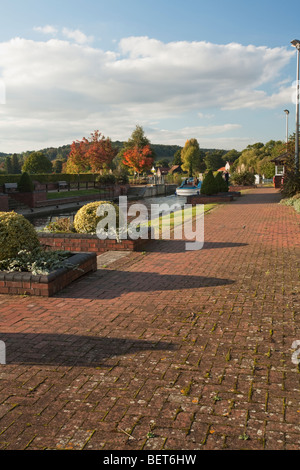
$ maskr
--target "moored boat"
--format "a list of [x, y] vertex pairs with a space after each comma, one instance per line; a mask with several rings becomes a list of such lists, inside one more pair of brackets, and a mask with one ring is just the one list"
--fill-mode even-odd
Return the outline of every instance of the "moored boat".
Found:
[[197, 186], [192, 183], [191, 183], [184, 181], [180, 186], [176, 188], [175, 195], [182, 196], [187, 196], [196, 195], [200, 194], [200, 191], [202, 182], [200, 180]]

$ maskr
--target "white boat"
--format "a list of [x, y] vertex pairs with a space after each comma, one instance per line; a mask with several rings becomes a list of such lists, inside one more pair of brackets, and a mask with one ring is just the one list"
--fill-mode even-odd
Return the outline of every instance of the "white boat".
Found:
[[189, 184], [185, 182], [182, 183], [181, 186], [177, 187], [175, 193], [176, 195], [181, 196], [186, 196], [199, 195], [200, 193], [201, 186], [202, 182], [200, 181], [196, 187], [194, 184]]

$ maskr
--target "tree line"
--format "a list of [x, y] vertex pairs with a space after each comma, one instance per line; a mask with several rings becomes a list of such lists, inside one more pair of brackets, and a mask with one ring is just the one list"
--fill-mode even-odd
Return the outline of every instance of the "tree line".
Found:
[[175, 165], [180, 166], [183, 171], [191, 176], [211, 170], [216, 171], [225, 166], [226, 162], [230, 162], [230, 171], [248, 171], [255, 173], [264, 174], [266, 178], [271, 178], [274, 174], [274, 164], [270, 161], [285, 150], [285, 144], [281, 141], [271, 140], [265, 144], [260, 142], [249, 145], [242, 151], [217, 149], [202, 149], [196, 138], [189, 138], [183, 147], [175, 145], [152, 144], [146, 136], [142, 126], [137, 125], [129, 139], [125, 142], [118, 141], [112, 142], [109, 137], [105, 137], [97, 130], [80, 140], [75, 141], [71, 144], [55, 148], [48, 148], [37, 151], [8, 155], [0, 152], [0, 172], [8, 174], [18, 174], [25, 171], [32, 174], [45, 173], [95, 173], [114, 171], [118, 173], [134, 173], [139, 174], [150, 171], [152, 166], [159, 167], [171, 167]]

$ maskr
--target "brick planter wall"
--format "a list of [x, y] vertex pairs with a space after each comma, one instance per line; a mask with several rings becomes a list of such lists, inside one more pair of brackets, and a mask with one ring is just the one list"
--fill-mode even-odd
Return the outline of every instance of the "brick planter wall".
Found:
[[8, 196], [30, 207], [36, 207], [40, 204], [43, 205], [47, 200], [47, 193], [44, 191], [36, 191], [32, 192], [11, 192]]
[[210, 196], [206, 195], [202, 195], [188, 196], [187, 199], [187, 203], [190, 204], [205, 204], [220, 203], [229, 202], [233, 200], [233, 195], [229, 195], [225, 194], [227, 195], [212, 195]]
[[49, 297], [55, 294], [75, 280], [87, 273], [92, 271], [96, 271], [97, 267], [97, 259], [95, 253], [82, 253], [80, 254], [74, 253], [74, 255], [68, 259], [68, 264], [72, 264], [75, 268], [69, 267], [62, 268], [48, 275], [33, 275], [30, 273], [19, 272], [11, 273], [0, 272], [0, 294], [28, 295], [32, 295]]
[[76, 252], [93, 252], [98, 255], [107, 251], [140, 251], [142, 247], [146, 244], [148, 240], [138, 239], [137, 240], [125, 239], [119, 243], [113, 239], [100, 240], [96, 235], [71, 233], [51, 233], [39, 232], [38, 234], [41, 244], [45, 245], [49, 248], [55, 250], [60, 250]]
[[5, 212], [9, 211], [8, 195], [6, 194], [0, 194], [0, 212]]

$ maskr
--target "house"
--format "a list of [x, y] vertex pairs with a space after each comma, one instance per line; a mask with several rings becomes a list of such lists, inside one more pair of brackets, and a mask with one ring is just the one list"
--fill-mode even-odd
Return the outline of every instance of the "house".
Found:
[[165, 168], [161, 167], [158, 167], [156, 171], [156, 175], [159, 177], [160, 177], [164, 176], [168, 174], [170, 170], [170, 168], [166, 167]]
[[275, 163], [275, 175], [273, 179], [275, 189], [276, 188], [280, 188], [285, 174], [285, 165], [287, 161], [291, 156], [291, 154], [287, 152], [284, 153], [274, 158], [271, 162]]
[[227, 161], [224, 167], [219, 168], [218, 171], [226, 172], [226, 171], [230, 172], [231, 163]]
[[171, 174], [178, 173], [183, 173], [183, 171], [180, 165], [173, 165], [169, 170], [170, 175]]

